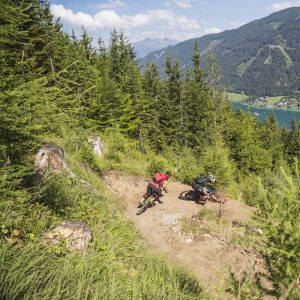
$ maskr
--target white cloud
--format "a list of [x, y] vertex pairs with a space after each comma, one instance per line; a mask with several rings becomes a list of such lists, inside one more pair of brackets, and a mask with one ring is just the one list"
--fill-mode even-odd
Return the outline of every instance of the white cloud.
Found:
[[168, 38], [174, 40], [181, 41], [202, 36], [206, 34], [221, 32], [221, 29], [213, 26], [209, 27], [206, 23], [190, 19], [182, 14], [176, 13], [169, 9], [159, 9], [142, 11], [142, 12], [130, 15], [126, 14], [122, 14], [111, 9], [104, 9], [100, 10], [93, 15], [81, 12], [76, 12], [66, 8], [62, 5], [53, 5], [50, 7], [55, 18], [60, 17], [65, 29], [70, 31], [72, 27], [79, 36], [81, 33], [81, 28], [83, 25], [90, 35], [95, 41], [100, 34], [107, 44], [109, 40], [109, 32], [112, 28], [123, 29], [131, 41], [141, 40], [147, 37], [152, 38]]
[[168, 34], [162, 31], [154, 31], [156, 30], [139, 33], [137, 34], [132, 32], [128, 32], [128, 37], [129, 35], [130, 40], [135, 41], [141, 40], [148, 37], [151, 38], [157, 38], [162, 39], [167, 38], [169, 39], [179, 41], [177, 42], [183, 41], [194, 38], [199, 38], [199, 37], [204, 35], [213, 33], [217, 33], [221, 31], [222, 30], [216, 27], [205, 27], [205, 24], [203, 28], [202, 26], [199, 30], [178, 30], [169, 32]]
[[163, 3], [168, 7], [177, 6], [185, 9], [190, 8], [192, 7], [191, 2], [191, 0], [170, 0]]
[[184, 32], [180, 33], [177, 32], [172, 34], [171, 35], [167, 37], [173, 40], [182, 41], [183, 41], [194, 38], [198, 38], [199, 37], [199, 33], [197, 32], [192, 32], [188, 33]]
[[191, 8], [191, 6], [192, 6], [190, 1], [188, 0], [179, 0], [178, 2], [177, 0], [175, 4], [180, 7], [183, 8]]
[[101, 9], [113, 9], [125, 7], [129, 6], [125, 3], [119, 0], [108, 0], [108, 3], [101, 4], [96, 6], [97, 7]]
[[60, 5], [51, 5], [51, 11], [54, 17], [60, 18], [64, 21], [73, 25], [77, 25], [79, 26], [83, 25], [87, 27], [89, 27], [93, 26], [94, 21], [92, 17], [90, 15], [79, 12], [79, 13], [74, 14], [72, 10], [68, 9], [66, 9], [63, 5], [59, 4]]
[[204, 33], [207, 34], [217, 33], [221, 32], [221, 29], [217, 27], [207, 27], [209, 28], [205, 28]]
[[184, 29], [198, 29], [199, 25], [197, 21], [189, 19], [184, 16], [175, 14], [172, 11], [168, 10], [160, 9], [162, 10], [154, 10], [148, 11], [149, 16], [153, 22], [157, 21], [161, 21], [165, 22], [168, 26], [174, 27], [179, 26]]
[[229, 23], [230, 27], [231, 28], [233, 29], [238, 28], [246, 24], [248, 22], [237, 21], [233, 21]]
[[296, 0], [297, 1], [290, 0], [292, 1], [285, 1], [271, 4], [268, 8], [269, 10], [274, 12], [277, 11], [282, 10], [287, 8], [300, 6], [300, 1]]
[[71, 25], [77, 27], [83, 26], [87, 29], [108, 28], [121, 28], [125, 29], [147, 25], [151, 23], [155, 23], [160, 22], [170, 27], [178, 27], [190, 30], [199, 28], [199, 25], [196, 20], [192, 20], [188, 19], [184, 16], [175, 14], [171, 11], [167, 10], [150, 10], [142, 13], [131, 15], [120, 15], [113, 10], [102, 10], [93, 16], [82, 12], [75, 13], [71, 10], [65, 8], [62, 4], [56, 5], [51, 5], [51, 10], [54, 16]]

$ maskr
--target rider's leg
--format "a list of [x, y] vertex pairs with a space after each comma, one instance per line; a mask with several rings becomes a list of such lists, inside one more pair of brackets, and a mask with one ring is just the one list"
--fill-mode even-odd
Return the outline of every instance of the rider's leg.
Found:
[[148, 183], [147, 191], [143, 196], [141, 199], [139, 204], [138, 207], [139, 208], [141, 207], [144, 201], [148, 199], [149, 196], [150, 198], [151, 194], [149, 187], [149, 185]]
[[201, 201], [201, 188], [200, 184], [198, 184], [195, 182], [193, 182], [192, 185], [192, 187], [195, 192], [195, 201], [198, 205]]
[[147, 191], [146, 192], [141, 199], [139, 204], [138, 207], [141, 207], [144, 201], [148, 199], [155, 191], [156, 193], [156, 190], [161, 191], [158, 189], [150, 183], [149, 183], [147, 187]]
[[152, 190], [155, 197], [155, 200], [161, 204], [164, 202], [160, 200], [160, 198], [162, 195], [162, 193], [160, 189], [159, 188], [155, 188], [155, 186]]
[[195, 203], [199, 204], [201, 200], [201, 193], [197, 192], [195, 192], [196, 197], [194, 198], [196, 199], [195, 202]]
[[161, 203], [160, 199], [159, 201], [159, 196], [157, 195], [161, 194], [160, 188], [155, 186], [150, 183], [148, 186], [147, 191], [148, 195], [153, 196], [153, 200], [151, 197], [151, 204], [154, 205], [155, 205], [155, 201], [157, 201]]
[[160, 199], [160, 195], [156, 195], [156, 200], [161, 204], [163, 204], [163, 201]]

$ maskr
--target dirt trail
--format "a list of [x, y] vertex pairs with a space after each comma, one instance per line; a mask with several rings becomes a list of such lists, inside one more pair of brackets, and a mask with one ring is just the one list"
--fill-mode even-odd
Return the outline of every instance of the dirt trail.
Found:
[[[155, 251], [166, 254], [169, 259], [176, 261], [193, 271], [212, 295], [217, 287], [222, 289], [222, 280], [226, 279], [231, 271], [237, 277], [241, 275], [245, 271], [251, 272], [254, 265], [259, 265], [260, 261], [256, 254], [245, 250], [240, 246], [232, 243], [233, 234], [236, 234], [235, 228], [232, 224], [249, 222], [253, 209], [236, 201], [228, 200], [224, 206], [220, 225], [217, 221], [203, 220], [192, 222], [204, 207], [192, 201], [185, 201], [177, 198], [182, 191], [191, 189], [190, 187], [177, 182], [171, 182], [169, 185], [169, 193], [162, 198], [164, 204], [157, 204], [139, 216], [136, 215], [138, 202], [145, 191], [148, 182], [140, 178], [114, 171], [108, 173], [104, 176], [107, 187], [121, 200], [126, 209], [127, 215], [137, 226], [144, 237], [146, 238], [149, 248]], [[205, 209], [216, 215], [219, 213], [219, 203], [206, 202]], [[188, 227], [192, 227], [198, 230], [196, 235], [184, 232], [183, 227], [184, 220]]]

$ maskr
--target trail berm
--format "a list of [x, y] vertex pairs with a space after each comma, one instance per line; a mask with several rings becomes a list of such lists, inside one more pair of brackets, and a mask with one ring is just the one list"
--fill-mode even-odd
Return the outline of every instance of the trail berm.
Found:
[[178, 197], [182, 191], [190, 189], [191, 187], [178, 182], [169, 182], [169, 193], [162, 197], [163, 204], [158, 203], [139, 216], [136, 215], [138, 202], [144, 193], [148, 183], [145, 179], [116, 171], [111, 171], [105, 174], [104, 179], [107, 188], [123, 203], [128, 218], [132, 220], [145, 238], [148, 248], [156, 253], [165, 254], [170, 260], [178, 263], [191, 270], [210, 293], [214, 293], [217, 288], [224, 288], [223, 284], [230, 274], [238, 279], [245, 273], [259, 272], [263, 270], [263, 261], [259, 253], [245, 249], [233, 241], [239, 236], [243, 237], [245, 233], [245, 228], [241, 226], [236, 227], [236, 224], [245, 224], [250, 223], [254, 209], [238, 201], [229, 199], [223, 206], [221, 218], [199, 218], [203, 209], [211, 216], [217, 216], [219, 212], [219, 203], [209, 202], [202, 206], [192, 201], [180, 200]]

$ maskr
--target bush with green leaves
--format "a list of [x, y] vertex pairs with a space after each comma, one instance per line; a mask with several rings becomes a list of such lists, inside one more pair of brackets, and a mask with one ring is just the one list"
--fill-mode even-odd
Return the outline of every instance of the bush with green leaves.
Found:
[[147, 173], [149, 176], [153, 176], [156, 173], [161, 172], [165, 172], [167, 167], [167, 162], [165, 158], [158, 156], [156, 156], [152, 158], [152, 159], [149, 163], [149, 164], [147, 168]]
[[294, 172], [289, 173], [282, 168], [274, 175], [264, 179], [264, 185], [261, 189], [264, 194], [264, 201], [259, 202], [259, 217], [263, 220], [262, 224], [267, 236], [267, 243], [266, 254], [272, 280], [277, 288], [284, 287], [289, 290], [289, 293], [300, 296], [299, 289], [300, 257], [299, 258], [300, 248], [299, 242], [300, 236], [300, 207], [299, 203], [300, 199], [300, 178], [298, 168], [298, 162], [296, 161]]
[[235, 177], [235, 170], [233, 162], [229, 159], [229, 151], [222, 140], [221, 141], [220, 136], [213, 144], [205, 149], [203, 154], [201, 158], [202, 163], [206, 174], [212, 174], [216, 177], [217, 181], [221, 186], [229, 188], [229, 187], [233, 186]]

